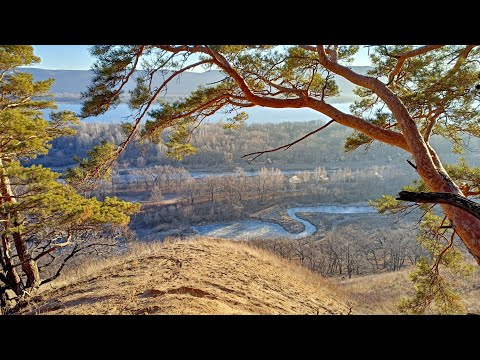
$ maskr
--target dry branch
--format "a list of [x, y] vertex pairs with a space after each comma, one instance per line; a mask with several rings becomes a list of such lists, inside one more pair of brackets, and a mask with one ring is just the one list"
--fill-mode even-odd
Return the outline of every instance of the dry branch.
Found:
[[257, 155], [251, 160], [254, 160], [263, 154], [277, 151], [282, 149], [287, 150], [292, 146], [299, 142], [300, 142], [314, 134], [324, 129], [334, 122], [334, 120], [330, 120], [329, 122], [317, 129], [290, 143], [276, 148], [274, 149], [255, 152], [249, 153], [242, 156], [242, 158], [253, 155]]
[[448, 204], [462, 209], [468, 212], [473, 215], [480, 220], [480, 205], [473, 201], [459, 195], [451, 193], [431, 192], [421, 192], [401, 191], [398, 195], [397, 200], [408, 201], [420, 203], [437, 203]]

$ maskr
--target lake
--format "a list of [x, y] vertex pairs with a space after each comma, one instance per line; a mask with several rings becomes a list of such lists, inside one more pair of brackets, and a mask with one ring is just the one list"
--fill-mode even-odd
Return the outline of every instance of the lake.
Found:
[[[267, 123], [290, 122], [299, 122], [313, 120], [324, 120], [329, 118], [322, 114], [314, 110], [305, 108], [295, 109], [279, 109], [267, 108], [256, 106], [256, 107], [245, 109], [249, 116], [247, 123]], [[116, 108], [96, 117], [90, 117], [83, 120], [84, 122], [116, 123], [132, 120], [131, 116], [132, 112], [126, 103], [121, 103]], [[65, 110], [72, 111], [78, 114], [82, 105], [77, 103], [57, 103], [59, 111]], [[343, 112], [350, 113], [349, 108], [351, 103], [332, 104]], [[212, 121], [218, 121], [222, 115], [216, 114], [209, 118]], [[153, 108], [158, 108], [159, 104]]]

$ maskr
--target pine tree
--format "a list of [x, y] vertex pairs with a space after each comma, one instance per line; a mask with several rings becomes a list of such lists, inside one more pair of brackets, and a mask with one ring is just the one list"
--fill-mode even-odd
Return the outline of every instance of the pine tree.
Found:
[[[44, 111], [56, 108], [49, 92], [53, 80], [33, 81], [32, 75], [26, 72], [19, 71], [18, 67], [37, 63], [40, 59], [34, 55], [32, 46], [0, 46], [0, 234], [1, 238], [0, 253], [0, 296], [5, 306], [4, 294], [9, 288], [20, 296], [57, 277], [68, 260], [86, 249], [90, 249], [103, 242], [107, 233], [113, 233], [129, 222], [129, 216], [138, 210], [138, 205], [107, 197], [102, 203], [95, 198], [88, 199], [82, 196], [71, 186], [61, 182], [59, 174], [41, 166], [24, 167], [21, 162], [48, 153], [51, 141], [56, 138], [75, 134], [70, 126], [78, 121], [72, 112], [52, 112], [48, 120], [44, 116]], [[96, 237], [103, 240], [95, 241]]]
[[[134, 121], [126, 127], [129, 137], [113, 151], [113, 158], [117, 157], [132, 139], [160, 141], [160, 134], [167, 128], [173, 128], [168, 146], [179, 155], [192, 153], [193, 149], [188, 145], [190, 134], [206, 118], [220, 112], [232, 123], [244, 122], [245, 114], [240, 110], [254, 106], [277, 108], [310, 108], [331, 118], [330, 122], [298, 140], [277, 149], [288, 148], [305, 138], [319, 132], [333, 122], [349, 127], [357, 132], [346, 141], [346, 149], [350, 150], [377, 141], [402, 149], [411, 156], [412, 163], [429, 191], [465, 195], [446, 170], [430, 141], [433, 133], [455, 142], [455, 151], [462, 151], [462, 135], [480, 136], [478, 91], [480, 47], [473, 45], [422, 45], [369, 46], [373, 68], [364, 75], [349, 67], [360, 46], [327, 45], [270, 46], [260, 45], [141, 45], [119, 46], [103, 45], [92, 48], [92, 53], [98, 60], [94, 67], [95, 75], [92, 85], [85, 94], [84, 115], [99, 115], [119, 103], [125, 83], [136, 78], [137, 88], [130, 92], [130, 105], [136, 115]], [[163, 102], [160, 109], [150, 110], [150, 106], [164, 95], [169, 84], [185, 72], [198, 67], [220, 70], [224, 77], [220, 82], [196, 90], [186, 98], [172, 103]], [[473, 258], [480, 264], [480, 219], [457, 207], [447, 204], [440, 205]], [[357, 86], [356, 93], [360, 98], [352, 108], [352, 114], [345, 113], [326, 100], [340, 93], [334, 77], [342, 77]], [[141, 131], [139, 125], [145, 114], [149, 116]], [[154, 87], [153, 79], [162, 76], [164, 80]], [[266, 152], [260, 150], [248, 155], [260, 155]], [[110, 161], [99, 167], [112, 165]], [[141, 64], [143, 71], [137, 71]]]
[[[403, 313], [412, 314], [438, 313], [445, 314], [458, 314], [465, 313], [465, 307], [457, 291], [457, 283], [463, 278], [467, 278], [473, 274], [475, 268], [465, 260], [463, 254], [455, 243], [456, 233], [452, 223], [448, 221], [447, 216], [440, 217], [431, 204], [420, 204], [419, 207], [423, 214], [420, 221], [420, 229], [417, 240], [427, 252], [428, 256], [421, 257], [415, 268], [410, 274], [410, 278], [414, 286], [414, 293], [412, 297], [400, 299], [399, 308]], [[480, 192], [480, 169], [470, 167], [462, 157], [456, 165], [450, 164], [444, 167], [455, 182], [459, 184], [464, 196], [477, 196]], [[382, 212], [388, 212], [397, 213], [405, 211], [411, 207], [389, 195], [385, 195], [371, 203]], [[420, 192], [426, 192], [428, 189], [424, 181], [415, 181], [412, 185], [406, 186], [402, 189], [416, 194]]]
[[[331, 45], [301, 45], [279, 46], [253, 45], [139, 45], [121, 46], [103, 45], [92, 48], [92, 53], [98, 60], [94, 67], [95, 75], [92, 85], [85, 94], [83, 116], [101, 114], [118, 104], [125, 84], [135, 78], [138, 86], [129, 94], [131, 108], [135, 115], [133, 122], [125, 126], [128, 135], [123, 143], [114, 148], [108, 161], [97, 165], [97, 172], [84, 173], [85, 178], [94, 177], [110, 166], [132, 139], [160, 141], [162, 132], [168, 128], [173, 129], [167, 146], [170, 154], [180, 157], [195, 152], [189, 143], [190, 134], [210, 115], [223, 113], [227, 124], [238, 125], [247, 119], [242, 109], [257, 106], [273, 108], [310, 108], [331, 118], [326, 124], [291, 143], [274, 149], [254, 149], [247, 156], [259, 156], [270, 152], [289, 148], [308, 137], [318, 133], [334, 122], [355, 130], [354, 134], [346, 139], [345, 150], [350, 151], [362, 146], [369, 147], [375, 140], [404, 150], [421, 179], [414, 190], [447, 193], [474, 199], [480, 197], [479, 180], [463, 182], [478, 175], [478, 169], [455, 168], [444, 165], [431, 143], [432, 135], [442, 136], [454, 143], [453, 152], [463, 152], [465, 136], [480, 137], [479, 72], [480, 48], [475, 45], [381, 45], [368, 47], [373, 67], [365, 73], [358, 72], [349, 65], [361, 46]], [[417, 286], [416, 299], [402, 303], [403, 310], [409, 308], [422, 313], [433, 300], [442, 312], [460, 312], [460, 307], [455, 304], [457, 298], [438, 274], [439, 265], [446, 266], [458, 273], [467, 273], [458, 253], [452, 245], [455, 236], [459, 237], [476, 262], [480, 265], [480, 218], [453, 204], [440, 203], [446, 217], [422, 225], [421, 241], [431, 253], [431, 258], [420, 261], [418, 271], [412, 277]], [[161, 100], [171, 82], [176, 81], [184, 72], [198, 67], [219, 70], [225, 78], [217, 83], [197, 89], [184, 99], [169, 104]], [[351, 108], [352, 114], [344, 113], [327, 99], [340, 94], [335, 78], [340, 77], [352, 83], [359, 98]], [[397, 206], [395, 199], [386, 197], [377, 204], [384, 210]], [[160, 109], [149, 109], [156, 100], [163, 103]], [[152, 85], [159, 75], [164, 78], [157, 86]], [[141, 128], [139, 123], [146, 117], [145, 127]]]

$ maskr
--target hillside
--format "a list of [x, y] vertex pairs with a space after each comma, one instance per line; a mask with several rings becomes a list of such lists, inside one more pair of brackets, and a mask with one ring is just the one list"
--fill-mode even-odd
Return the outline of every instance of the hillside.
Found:
[[[338, 284], [339, 289], [343, 290], [349, 296], [351, 303], [356, 304], [352, 307], [355, 313], [366, 314], [400, 314], [397, 305], [400, 298], [412, 295], [414, 290], [411, 282], [409, 278], [410, 269], [405, 269], [400, 271], [363, 276], [359, 276], [339, 281]], [[472, 277], [461, 279], [456, 278], [456, 287], [466, 308], [467, 313], [476, 314], [480, 314], [480, 273], [480, 269], [476, 268]], [[448, 275], [446, 271], [444, 275]]]
[[239, 242], [202, 238], [192, 240], [164, 243], [137, 244], [125, 255], [99, 262], [84, 265], [75, 272], [70, 272], [34, 299], [21, 313], [38, 314], [347, 314], [351, 309], [333, 284], [304, 268], [296, 265], [273, 254]]
[[[35, 81], [45, 80], [51, 78], [55, 79], [51, 89], [57, 102], [81, 102], [81, 92], [85, 92], [90, 84], [93, 76], [93, 71], [89, 70], [56, 70], [33, 68], [22, 68], [18, 70], [31, 73]], [[185, 97], [198, 88], [200, 85], [205, 86], [218, 82], [224, 77], [218, 69], [204, 72], [185, 72], [176, 80], [169, 84], [166, 99], [176, 99]], [[353, 102], [354, 98], [353, 90], [355, 86], [346, 79], [339, 77], [335, 77], [340, 90], [340, 96], [331, 99], [331, 102]], [[158, 86], [173, 73], [169, 70], [157, 73], [154, 77], [152, 84], [153, 87]], [[124, 89], [125, 95], [136, 86], [135, 76], [127, 83]], [[368, 71], [369, 67], [365, 66], [354, 66], [351, 68], [359, 73], [364, 74]]]
[[[45, 80], [51, 78], [55, 79], [51, 89], [56, 101], [75, 102], [81, 102], [81, 92], [85, 92], [90, 84], [93, 76], [93, 71], [89, 70], [55, 70], [32, 68], [22, 68], [21, 71], [29, 72], [32, 74], [35, 81]], [[206, 85], [221, 80], [223, 77], [219, 71], [208, 71], [203, 73], [191, 72], [187, 72], [181, 75], [179, 79], [170, 83], [168, 89], [167, 98], [178, 98], [185, 97], [201, 85]], [[171, 71], [166, 70], [156, 74], [151, 85], [155, 87], [162, 83], [164, 79], [171, 75]], [[135, 76], [127, 83], [124, 88], [125, 95], [136, 86]]]

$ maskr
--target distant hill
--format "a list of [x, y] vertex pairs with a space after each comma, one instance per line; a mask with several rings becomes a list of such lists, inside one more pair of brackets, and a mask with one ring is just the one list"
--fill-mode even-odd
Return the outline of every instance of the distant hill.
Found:
[[[21, 71], [25, 71], [31, 73], [36, 81], [52, 78], [56, 79], [51, 89], [57, 102], [81, 102], [81, 92], [86, 91], [91, 82], [93, 75], [92, 70], [53, 70], [33, 68], [22, 68]], [[181, 75], [178, 80], [172, 81], [168, 86], [168, 90], [166, 98], [171, 100], [185, 97], [201, 85], [205, 86], [220, 80], [224, 77], [220, 71], [214, 70], [201, 73], [195, 72], [187, 72]], [[339, 86], [341, 93], [340, 97], [332, 98], [329, 102], [352, 102], [354, 98], [353, 90], [355, 86], [343, 78], [337, 78], [337, 83]], [[162, 73], [157, 73], [154, 77], [153, 86], [157, 86], [163, 82], [163, 79], [171, 75], [171, 71], [166, 70]], [[351, 68], [361, 74], [365, 74], [369, 67], [365, 66], [355, 66]], [[134, 88], [136, 83], [133, 78], [125, 85], [125, 93]]]
[[[21, 71], [30, 72], [36, 81], [54, 78], [55, 81], [51, 89], [57, 101], [62, 102], [81, 102], [81, 92], [86, 91], [91, 82], [93, 75], [93, 71], [89, 70], [53, 70], [30, 68], [22, 68]], [[174, 80], [168, 86], [167, 98], [174, 99], [185, 97], [201, 85], [206, 85], [221, 80], [223, 77], [220, 71], [210, 71], [201, 73], [189, 72], [182, 74], [178, 81]], [[154, 87], [162, 83], [163, 79], [171, 75], [172, 71], [164, 71], [163, 74], [158, 73], [154, 76], [153, 83]], [[134, 88], [136, 83], [133, 77], [126, 85], [124, 89], [126, 93]]]
[[41, 314], [313, 314], [347, 314], [350, 310], [341, 294], [336, 292], [336, 285], [305, 268], [265, 251], [241, 242], [204, 238], [196, 238], [191, 240], [168, 243], [139, 243], [125, 255], [86, 265], [55, 281], [54, 285], [32, 300], [27, 308], [20, 313]]
[[[352, 83], [344, 78], [343, 77], [335, 76], [335, 79], [340, 90], [340, 97], [332, 98], [330, 102], [352, 102], [356, 97], [353, 92], [353, 91], [356, 86]], [[358, 73], [364, 75], [366, 74], [368, 70], [372, 69], [372, 67], [366, 66], [353, 66], [351, 69]]]

